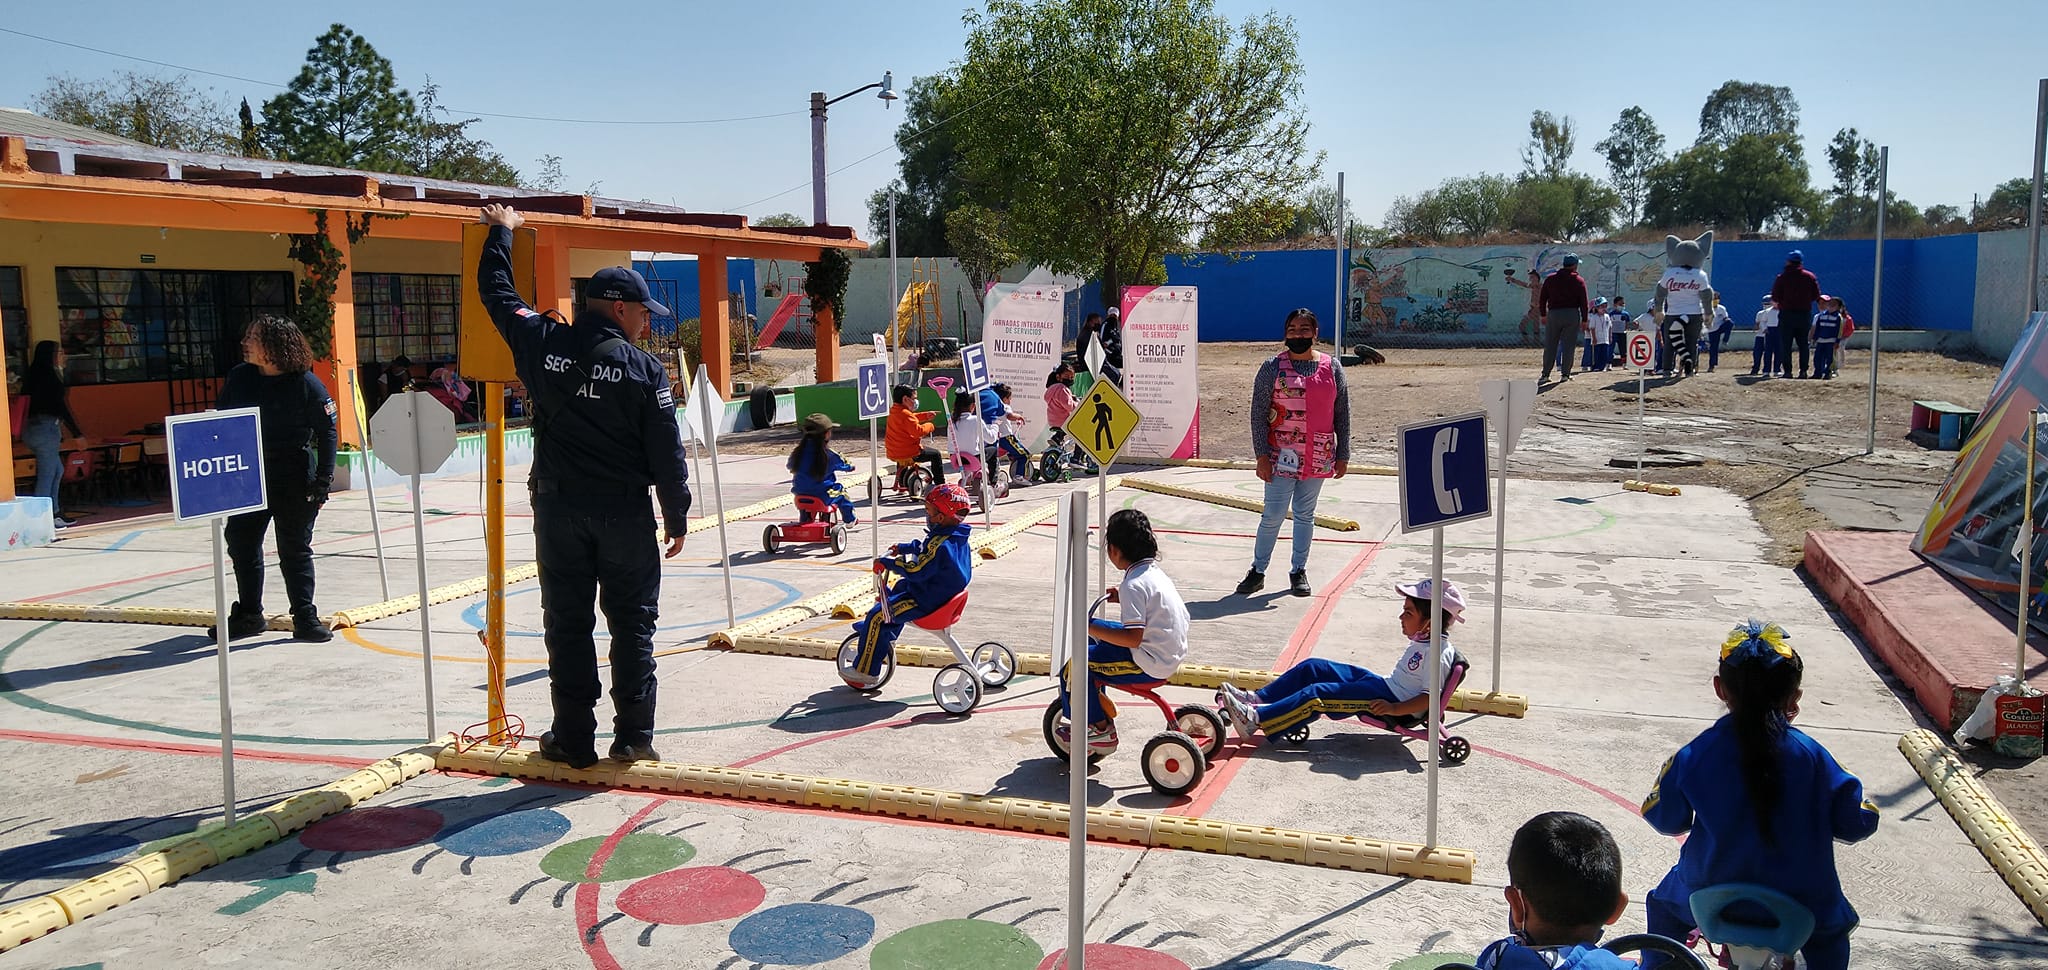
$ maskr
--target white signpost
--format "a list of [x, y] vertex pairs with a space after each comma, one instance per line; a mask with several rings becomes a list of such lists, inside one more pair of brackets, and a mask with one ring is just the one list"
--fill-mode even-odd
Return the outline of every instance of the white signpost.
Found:
[[1538, 391], [1538, 382], [1526, 379], [1481, 381], [1479, 395], [1497, 439], [1496, 546], [1495, 552], [1492, 663], [1492, 692], [1499, 693], [1503, 615], [1505, 524], [1508, 455], [1514, 450], [1527, 417], [1531, 413]]
[[175, 520], [211, 519], [216, 609], [215, 625], [225, 825], [235, 822], [234, 758], [229, 666], [229, 642], [224, 521], [231, 515], [267, 508], [265, 469], [263, 465], [260, 411], [256, 407], [171, 416], [166, 419], [168, 471]]
[[414, 506], [416, 572], [419, 602], [419, 622], [423, 665], [427, 741], [437, 738], [429, 601], [424, 533], [423, 474], [438, 470], [455, 448], [456, 428], [452, 412], [437, 400], [416, 389], [386, 400], [371, 419], [372, 438], [386, 443], [377, 457], [399, 474], [409, 476]]
[[697, 430], [710, 460], [712, 475], [712, 485], [729, 627], [737, 625], [732, 586], [730, 556], [727, 543], [726, 526], [716, 444], [719, 417], [723, 412], [723, 402], [710, 382], [707, 368], [700, 362], [687, 405], [697, 423]]
[[1652, 364], [1654, 356], [1654, 342], [1650, 333], [1638, 331], [1630, 333], [1626, 345], [1626, 363], [1638, 370], [1638, 425], [1639, 451], [1636, 467], [1636, 479], [1641, 480], [1644, 455], [1647, 445], [1647, 437], [1644, 400], [1647, 371]]
[[354, 417], [359, 436], [364, 441], [364, 485], [367, 492], [374, 548], [378, 566], [381, 596], [387, 601], [391, 598], [374, 477], [374, 470], [371, 464], [374, 456], [374, 439], [368, 432], [366, 425], [367, 420], [358, 372], [351, 368], [349, 378], [354, 405]]
[[[870, 497], [871, 513], [870, 529], [872, 556], [879, 559], [879, 505], [882, 490], [878, 422], [888, 411], [888, 360], [879, 354], [874, 360], [859, 362], [857, 371], [858, 415], [869, 423], [871, 451]], [[884, 350], [882, 338], [878, 333], [875, 338], [878, 351]]]
[[1069, 705], [1069, 881], [1068, 936], [1065, 961], [1067, 970], [1082, 970], [1084, 962], [1085, 903], [1085, 854], [1087, 822], [1086, 782], [1087, 770], [1085, 717], [1073, 716], [1086, 709], [1088, 693], [1087, 631], [1090, 594], [1085, 557], [1089, 528], [1084, 491], [1071, 490], [1060, 499], [1057, 522], [1052, 643], [1055, 669], [1064, 662], [1067, 666]]

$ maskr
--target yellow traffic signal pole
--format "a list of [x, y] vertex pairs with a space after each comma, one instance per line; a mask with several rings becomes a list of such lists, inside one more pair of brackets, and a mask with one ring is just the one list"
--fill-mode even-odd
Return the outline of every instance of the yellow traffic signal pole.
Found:
[[504, 703], [506, 683], [505, 666], [505, 497], [504, 480], [505, 458], [505, 384], [493, 381], [484, 383], [485, 451], [484, 477], [488, 484], [484, 507], [487, 590], [484, 637], [487, 660], [487, 719], [492, 744], [503, 745], [517, 743], [508, 728]]

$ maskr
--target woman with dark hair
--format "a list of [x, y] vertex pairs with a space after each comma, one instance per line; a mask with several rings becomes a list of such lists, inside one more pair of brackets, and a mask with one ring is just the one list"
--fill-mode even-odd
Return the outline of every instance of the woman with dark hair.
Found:
[[61, 528], [74, 524], [73, 520], [65, 518], [58, 506], [59, 488], [64, 468], [60, 447], [66, 427], [72, 436], [82, 438], [83, 434], [68, 405], [68, 391], [63, 378], [64, 351], [56, 340], [43, 340], [36, 345], [30, 365], [21, 385], [22, 394], [29, 398], [21, 438], [36, 458], [35, 495], [51, 498], [56, 527]]
[[1258, 476], [1264, 484], [1264, 511], [1256, 534], [1252, 566], [1235, 591], [1242, 596], [1263, 590], [1264, 574], [1276, 546], [1282, 522], [1292, 514], [1293, 522], [1289, 590], [1298, 597], [1313, 594], [1305, 570], [1313, 536], [1315, 509], [1325, 480], [1347, 475], [1350, 450], [1350, 402], [1344, 370], [1334, 357], [1314, 350], [1320, 324], [1311, 309], [1292, 310], [1283, 323], [1283, 350], [1263, 364], [1254, 379], [1250, 422]]
[[227, 548], [234, 567], [238, 597], [229, 617], [230, 635], [236, 639], [262, 632], [268, 625], [262, 602], [264, 582], [263, 537], [273, 519], [277, 530], [277, 549], [294, 627], [294, 640], [325, 643], [332, 636], [314, 604], [315, 578], [310, 544], [315, 521], [331, 487], [337, 445], [336, 406], [323, 384], [310, 371], [313, 355], [297, 325], [276, 316], [262, 316], [252, 321], [241, 345], [245, 362], [229, 371], [216, 404], [221, 409], [260, 407], [267, 509], [231, 516], [224, 529]]

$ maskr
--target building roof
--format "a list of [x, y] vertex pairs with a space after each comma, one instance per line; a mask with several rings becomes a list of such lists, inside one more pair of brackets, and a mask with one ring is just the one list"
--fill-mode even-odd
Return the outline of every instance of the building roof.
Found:
[[152, 147], [141, 142], [97, 130], [50, 119], [20, 108], [0, 107], [0, 133], [42, 137], [94, 144], [128, 146], [142, 148]]

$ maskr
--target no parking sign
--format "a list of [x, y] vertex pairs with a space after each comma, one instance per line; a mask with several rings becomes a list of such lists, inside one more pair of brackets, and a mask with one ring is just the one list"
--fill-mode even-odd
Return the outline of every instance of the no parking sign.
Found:
[[1636, 332], [1629, 335], [1626, 345], [1626, 361], [1628, 366], [1641, 370], [1650, 367], [1654, 358], [1654, 342], [1650, 333]]

